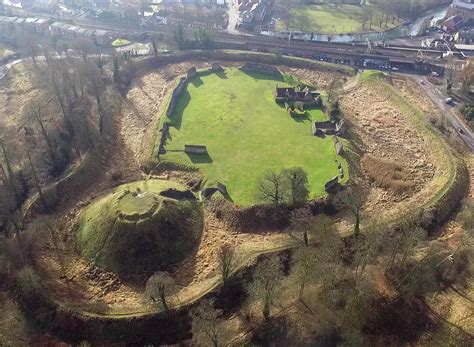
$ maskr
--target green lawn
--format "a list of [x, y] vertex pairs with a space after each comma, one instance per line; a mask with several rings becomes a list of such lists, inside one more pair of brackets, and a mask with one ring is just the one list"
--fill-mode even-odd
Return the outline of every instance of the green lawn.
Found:
[[292, 30], [330, 34], [353, 33], [367, 31], [382, 31], [390, 29], [396, 26], [389, 21], [386, 28], [383, 22], [381, 28], [377, 19], [379, 14], [375, 13], [371, 29], [368, 22], [364, 31], [362, 24], [362, 7], [353, 5], [300, 5], [290, 11], [289, 25], [283, 20], [278, 21], [277, 26], [279, 30]]
[[125, 39], [120, 38], [115, 40], [111, 43], [112, 47], [120, 47], [125, 46], [131, 44], [131, 42]]
[[[331, 138], [320, 139], [312, 135], [311, 120], [324, 120], [325, 116], [320, 109], [309, 110], [304, 119], [296, 120], [289, 116], [284, 108], [277, 105], [273, 98], [273, 90], [277, 84], [284, 85], [283, 76], [279, 81], [277, 76], [263, 75], [249, 75], [236, 69], [229, 69], [223, 74], [212, 74], [195, 78], [188, 86], [187, 92], [183, 93], [171, 118], [170, 139], [166, 147], [167, 154], [160, 156], [162, 160], [194, 165], [201, 170], [209, 182], [219, 181], [226, 184], [231, 198], [238, 204], [246, 206], [254, 203], [254, 190], [256, 179], [268, 169], [279, 170], [292, 167], [302, 167], [307, 171], [311, 190], [311, 196], [320, 196], [324, 194], [324, 183], [338, 173], [334, 146]], [[189, 156], [182, 151], [185, 144], [206, 145], [210, 156]]]

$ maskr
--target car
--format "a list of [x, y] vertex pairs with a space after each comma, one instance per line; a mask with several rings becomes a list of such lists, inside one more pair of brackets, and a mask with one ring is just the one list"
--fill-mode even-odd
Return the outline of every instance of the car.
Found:
[[464, 133], [463, 129], [459, 127], [457, 130], [459, 134], [464, 134]]
[[425, 81], [424, 80], [420, 80], [420, 84], [423, 85], [425, 85]]
[[445, 101], [445, 103], [449, 105], [452, 104], [453, 104], [453, 99], [449, 97], [450, 98], [446, 98]]
[[399, 68], [397, 67], [392, 67], [392, 71], [399, 71]]

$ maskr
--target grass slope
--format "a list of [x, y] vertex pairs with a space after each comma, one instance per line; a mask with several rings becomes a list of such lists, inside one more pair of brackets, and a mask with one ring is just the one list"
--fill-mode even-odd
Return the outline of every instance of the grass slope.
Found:
[[[289, 29], [294, 30], [331, 34], [351, 33], [362, 32], [362, 20], [363, 14], [361, 6], [347, 5], [300, 5], [290, 10]], [[385, 27], [382, 23], [382, 28], [378, 24], [375, 13], [371, 29], [368, 22], [364, 31], [382, 31], [391, 29], [395, 26], [390, 20]], [[282, 30], [287, 30], [287, 25], [284, 20], [280, 20], [277, 24], [277, 29]]]
[[[181, 185], [170, 181], [151, 180], [123, 185], [95, 200], [82, 214], [77, 235], [78, 244], [83, 256], [94, 262], [99, 266], [118, 273], [132, 273], [152, 271], [156, 271], [168, 265], [177, 263], [186, 257], [197, 244], [201, 236], [203, 225], [203, 216], [198, 202], [192, 201], [179, 201], [158, 196], [161, 191], [170, 188], [185, 190]], [[124, 192], [138, 190], [147, 194], [135, 197]]]
[[[189, 85], [187, 91], [181, 97], [175, 112], [171, 117], [170, 141], [167, 146], [168, 153], [160, 159], [198, 167], [209, 181], [219, 181], [226, 184], [231, 197], [237, 204], [250, 205], [255, 202], [253, 197], [256, 179], [267, 170], [279, 170], [292, 167], [302, 167], [308, 174], [312, 197], [324, 195], [324, 183], [338, 173], [333, 141], [330, 137], [323, 139], [312, 136], [311, 120], [324, 120], [325, 116], [320, 109], [309, 110], [303, 119], [292, 119], [284, 109], [275, 103], [272, 92], [277, 84], [284, 85], [285, 78], [261, 74], [249, 75], [235, 69], [228, 69], [225, 74], [212, 74], [195, 78]], [[207, 145], [209, 156], [189, 156], [182, 151], [185, 144]]]

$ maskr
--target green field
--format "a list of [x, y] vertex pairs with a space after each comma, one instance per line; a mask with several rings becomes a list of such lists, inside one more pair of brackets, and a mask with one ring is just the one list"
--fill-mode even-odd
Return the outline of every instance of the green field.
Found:
[[277, 22], [277, 30], [292, 30], [330, 34], [355, 33], [365, 31], [382, 31], [391, 29], [396, 25], [389, 21], [386, 28], [384, 23], [380, 27], [378, 19], [378, 13], [374, 13], [371, 29], [368, 22], [366, 25], [365, 30], [363, 30], [363, 14], [362, 7], [351, 5], [301, 5], [292, 9], [287, 23], [284, 19]]
[[[312, 197], [324, 195], [324, 182], [338, 174], [334, 145], [331, 138], [320, 139], [312, 135], [311, 120], [325, 120], [325, 115], [318, 109], [307, 111], [303, 119], [294, 119], [288, 115], [284, 108], [276, 104], [273, 98], [273, 90], [278, 83], [281, 87], [285, 84], [284, 77], [260, 74], [249, 75], [236, 69], [229, 69], [223, 74], [211, 74], [193, 79], [185, 92], [181, 96], [176, 109], [170, 120], [170, 139], [166, 147], [167, 154], [160, 156], [161, 160], [176, 162], [199, 168], [209, 182], [219, 181], [227, 186], [230, 196], [237, 204], [247, 206], [255, 203], [254, 190], [256, 179], [269, 169], [278, 171], [284, 168], [303, 167], [308, 174]], [[208, 156], [197, 155], [189, 156], [183, 152], [184, 144], [205, 145], [209, 152]]]

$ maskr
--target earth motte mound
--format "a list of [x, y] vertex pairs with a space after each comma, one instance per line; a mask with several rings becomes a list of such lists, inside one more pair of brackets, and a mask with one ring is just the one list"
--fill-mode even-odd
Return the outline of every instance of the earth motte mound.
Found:
[[156, 180], [136, 182], [120, 186], [94, 201], [86, 208], [81, 217], [77, 233], [78, 246], [83, 256], [104, 269], [118, 273], [141, 273], [158, 271], [180, 262], [196, 248], [201, 238], [204, 222], [202, 208], [192, 193], [188, 192], [185, 187], [175, 182]]

